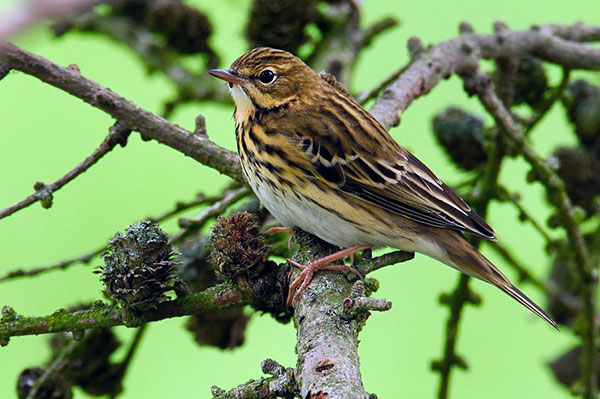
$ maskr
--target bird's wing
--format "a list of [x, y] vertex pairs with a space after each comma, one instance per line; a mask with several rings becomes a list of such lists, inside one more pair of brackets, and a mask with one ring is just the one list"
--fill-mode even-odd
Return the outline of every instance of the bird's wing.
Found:
[[[351, 133], [348, 140], [332, 134], [340, 129], [327, 129], [327, 134], [306, 134], [298, 144], [298, 148], [305, 153], [312, 165], [312, 170], [317, 178], [342, 191], [371, 204], [425, 225], [462, 231], [490, 240], [496, 240], [493, 229], [478, 215], [451, 189], [447, 186], [417, 158], [396, 143], [390, 135], [365, 110], [363, 116], [368, 115], [370, 123], [365, 124], [363, 118], [360, 126], [354, 125], [344, 131]], [[374, 131], [366, 133], [367, 128]]]

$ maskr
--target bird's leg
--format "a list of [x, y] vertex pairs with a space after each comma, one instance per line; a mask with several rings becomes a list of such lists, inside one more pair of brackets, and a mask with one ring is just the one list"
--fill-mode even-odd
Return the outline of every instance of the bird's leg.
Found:
[[284, 227], [271, 227], [264, 233], [268, 235], [273, 235], [279, 233], [283, 233], [292, 234], [293, 232], [290, 228]]
[[[327, 270], [340, 271], [345, 273], [352, 272], [356, 274], [357, 276], [362, 277], [360, 273], [354, 268], [344, 265], [329, 265], [329, 263], [342, 259], [347, 256], [352, 255], [356, 252], [372, 248], [373, 245], [367, 244], [361, 244], [348, 247], [329, 255], [303, 265], [291, 259], [287, 259], [288, 263], [301, 269], [301, 272], [296, 279], [290, 283], [288, 295], [287, 305], [291, 307], [299, 298], [302, 291], [308, 286], [312, 279], [315, 272], [319, 270]], [[300, 285], [293, 296], [295, 288]]]
[[293, 232], [292, 229], [285, 227], [273, 227], [268, 229], [265, 233], [267, 235], [272, 235], [280, 233], [285, 233], [290, 234], [290, 236], [287, 243], [288, 249], [289, 250], [291, 249], [291, 245], [294, 240]]

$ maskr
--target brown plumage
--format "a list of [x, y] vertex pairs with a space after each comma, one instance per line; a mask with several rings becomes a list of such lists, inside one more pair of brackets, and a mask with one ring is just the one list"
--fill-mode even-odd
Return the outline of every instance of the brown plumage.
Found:
[[235, 103], [236, 135], [243, 170], [251, 186], [264, 205], [284, 226], [300, 228], [346, 250], [307, 265], [292, 287], [302, 283], [294, 298], [296, 299], [317, 269], [333, 269], [328, 264], [354, 251], [376, 246], [386, 246], [423, 253], [470, 275], [495, 285], [552, 325], [557, 326], [548, 315], [512, 285], [506, 277], [462, 236], [462, 231], [489, 240], [496, 240], [493, 229], [418, 159], [394, 141], [376, 119], [348, 96], [320, 77], [299, 59], [284, 51], [267, 48], [256, 48], [238, 58], [228, 70], [213, 70], [208, 72], [229, 83]]

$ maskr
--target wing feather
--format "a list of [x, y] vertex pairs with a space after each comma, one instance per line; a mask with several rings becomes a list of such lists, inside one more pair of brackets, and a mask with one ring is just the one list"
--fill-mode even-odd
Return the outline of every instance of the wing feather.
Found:
[[496, 240], [493, 229], [478, 215], [451, 189], [446, 185], [425, 165], [396, 142], [374, 117], [349, 98], [324, 84], [323, 89], [323, 100], [330, 104], [318, 112], [319, 118], [311, 117], [310, 113], [303, 114], [299, 122], [298, 118], [287, 120], [277, 119], [279, 129], [287, 132], [294, 150], [304, 154], [308, 169], [312, 171], [315, 178], [335, 189], [340, 190], [380, 208], [426, 225], [466, 232], [490, 240]]
[[330, 185], [366, 202], [425, 225], [463, 231], [488, 240], [495, 240], [495, 234], [491, 227], [478, 215], [451, 189], [446, 185], [418, 159], [399, 145], [394, 150], [395, 156], [390, 159], [389, 152], [386, 158], [374, 159], [365, 154], [356, 154], [352, 156], [342, 157], [338, 149], [331, 147], [326, 140], [322, 141], [313, 136], [311, 142], [309, 156], [318, 177]]

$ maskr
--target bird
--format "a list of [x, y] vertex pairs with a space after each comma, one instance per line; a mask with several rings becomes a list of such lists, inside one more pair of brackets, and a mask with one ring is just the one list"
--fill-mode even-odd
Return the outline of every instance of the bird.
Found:
[[464, 233], [492, 241], [497, 240], [494, 231], [466, 202], [444, 183], [423, 163], [395, 141], [386, 129], [335, 82], [324, 78], [291, 53], [268, 47], [258, 47], [247, 52], [234, 61], [229, 69], [211, 69], [208, 73], [227, 82], [235, 104], [234, 114], [236, 139], [242, 170], [251, 188], [268, 211], [287, 229], [299, 228], [341, 249], [333, 254], [304, 265], [288, 260], [303, 271], [290, 285], [288, 303], [294, 303], [318, 270], [347, 270], [348, 266], [331, 264], [364, 249], [386, 247], [424, 254], [473, 277], [494, 285], [558, 330], [557, 325], [549, 315], [517, 288], [482, 254], [465, 238]]

